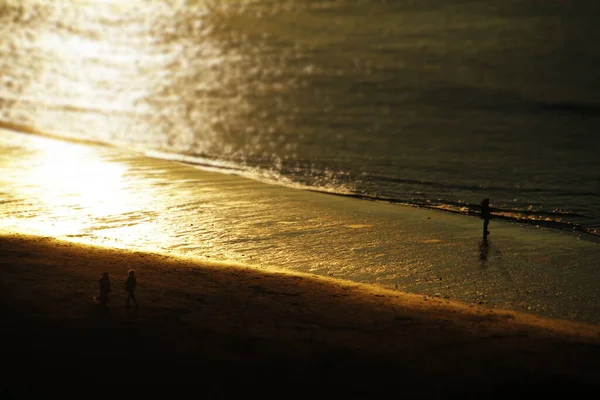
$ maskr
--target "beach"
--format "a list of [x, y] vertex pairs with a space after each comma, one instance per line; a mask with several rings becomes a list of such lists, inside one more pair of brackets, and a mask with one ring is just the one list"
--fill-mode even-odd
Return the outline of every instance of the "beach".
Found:
[[[598, 4], [587, 1], [545, 2], [489, 0], [473, 2], [259, 0], [105, 1], [0, 0], [0, 26], [4, 27], [0, 57], [0, 400], [102, 396], [231, 398], [387, 396], [433, 398], [584, 397], [600, 388], [600, 185], [598, 77]], [[132, 268], [136, 274], [138, 307], [126, 308], [125, 277]], [[98, 304], [99, 278], [107, 272], [113, 288], [107, 306]], [[483, 226], [481, 200], [488, 198], [491, 220]]]
[[[0, 384], [8, 398], [35, 398], [51, 392], [79, 397], [79, 388], [109, 389], [112, 384], [129, 384], [133, 391], [155, 397], [155, 384], [170, 384], [168, 391], [182, 390], [184, 384], [201, 385], [209, 398], [272, 393], [280, 397], [282, 386], [296, 394], [406, 394], [426, 398], [502, 398], [525, 395], [586, 393], [598, 388], [600, 344], [597, 281], [597, 243], [570, 233], [493, 220], [486, 249], [481, 247], [479, 218], [329, 195], [263, 183], [238, 176], [202, 170], [182, 162], [166, 161], [106, 146], [72, 143], [0, 130], [3, 198], [0, 231], [0, 306], [2, 322], [2, 367]], [[124, 284], [129, 268], [137, 271], [139, 308], [126, 309]], [[102, 272], [108, 272], [112, 282], [111, 298], [106, 308], [94, 302]]]
[[0, 184], [3, 189], [1, 231], [51, 237], [72, 242], [139, 251], [161, 252], [175, 256], [192, 256], [211, 261], [248, 266], [264, 271], [283, 270], [336, 278], [417, 294], [424, 294], [491, 308], [509, 309], [548, 317], [596, 324], [600, 323], [600, 295], [596, 283], [600, 277], [597, 262], [600, 253], [597, 242], [575, 233], [492, 219], [488, 241], [481, 240], [481, 218], [380, 202], [369, 201], [296, 189], [253, 180], [231, 173], [208, 171], [183, 162], [161, 160], [136, 152], [111, 147], [74, 143], [0, 129]]
[[[598, 388], [600, 375], [600, 330], [599, 326], [543, 318], [507, 310], [492, 310], [429, 296], [408, 294], [340, 280], [288, 272], [270, 272], [154, 253], [104, 248], [66, 242], [51, 238], [12, 234], [0, 238], [2, 336], [2, 382], [16, 398], [23, 398], [42, 388], [70, 392], [73, 382], [88, 387], [135, 382], [136, 392], [154, 384], [200, 384], [209, 396], [277, 392], [276, 387], [299, 393], [319, 389], [326, 393], [403, 393], [428, 398], [503, 398], [523, 395], [588, 393]], [[139, 309], [125, 307], [124, 281], [129, 269], [136, 269]], [[106, 308], [91, 300], [98, 292], [98, 279], [105, 270], [112, 277], [112, 296]]]

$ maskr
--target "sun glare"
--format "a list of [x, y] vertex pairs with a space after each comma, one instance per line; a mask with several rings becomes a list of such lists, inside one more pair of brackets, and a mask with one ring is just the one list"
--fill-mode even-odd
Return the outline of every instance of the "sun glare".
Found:
[[67, 145], [44, 139], [44, 151], [40, 152], [34, 164], [23, 170], [22, 181], [32, 183], [26, 187], [30, 198], [42, 203], [47, 210], [51, 220], [46, 229], [50, 229], [52, 234], [76, 233], [85, 228], [83, 221], [98, 220], [111, 215], [126, 213], [134, 202], [127, 188], [124, 179], [126, 168], [123, 164], [109, 163], [102, 159], [93, 148], [76, 145]]
[[100, 217], [110, 214], [126, 212], [127, 208], [125, 185], [122, 177], [126, 171], [125, 165], [105, 162], [91, 149], [77, 148], [66, 154], [64, 152], [65, 145], [60, 147], [59, 153], [52, 143], [48, 142], [44, 157], [36, 167], [31, 170], [32, 178], [40, 184], [43, 197], [47, 203], [56, 203], [56, 199], [61, 198], [60, 203], [65, 204], [62, 199], [70, 198], [79, 205], [71, 213], [82, 211]]
[[[16, 103], [2, 118], [19, 123], [3, 124], [6, 128], [51, 136], [106, 143], [123, 141], [138, 129], [138, 117], [147, 111], [139, 100], [146, 97], [151, 87], [140, 72], [139, 67], [151, 68], [154, 62], [163, 62], [149, 50], [153, 40], [149, 32], [152, 25], [145, 23], [154, 17], [156, 9], [163, 2], [125, 1], [44, 1], [39, 2], [44, 14], [37, 28], [20, 37], [19, 50], [35, 52], [26, 70], [13, 73], [25, 84], [5, 96]], [[142, 240], [156, 230], [156, 203], [136, 187], [139, 183], [130, 171], [130, 164], [113, 161], [101, 147], [54, 141], [41, 137], [24, 136], [22, 140], [33, 153], [25, 155], [17, 152], [9, 160], [10, 148], [3, 161], [14, 174], [3, 178], [18, 190], [15, 196], [15, 208], [6, 212], [0, 226], [43, 235], [81, 237], [128, 242]]]

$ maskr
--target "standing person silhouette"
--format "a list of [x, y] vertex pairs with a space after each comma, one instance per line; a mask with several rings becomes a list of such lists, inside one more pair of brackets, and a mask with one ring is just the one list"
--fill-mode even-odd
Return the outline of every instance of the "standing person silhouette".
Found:
[[125, 283], [125, 289], [128, 293], [127, 301], [126, 305], [128, 309], [130, 306], [130, 300], [133, 300], [134, 303], [136, 308], [138, 307], [138, 304], [135, 298], [135, 290], [137, 283], [137, 281], [135, 275], [134, 270], [129, 270], [127, 279]]
[[482, 200], [481, 205], [481, 219], [483, 219], [484, 220], [483, 225], [483, 236], [485, 240], [490, 233], [488, 229], [489, 222], [491, 217], [489, 203], [489, 198], [486, 198]]
[[99, 286], [100, 294], [98, 298], [98, 300], [102, 305], [106, 305], [108, 302], [109, 298], [109, 294], [111, 291], [111, 286], [108, 272], [103, 272], [102, 276], [99, 281]]

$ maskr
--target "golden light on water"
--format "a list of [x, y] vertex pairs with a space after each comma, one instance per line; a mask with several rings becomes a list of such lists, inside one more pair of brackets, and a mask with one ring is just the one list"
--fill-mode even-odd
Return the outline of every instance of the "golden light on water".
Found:
[[[26, 132], [106, 142], [131, 134], [136, 124], [135, 116], [142, 112], [135, 102], [149, 91], [142, 79], [137, 80], [139, 63], [148, 63], [149, 53], [144, 45], [153, 39], [139, 30], [148, 28], [143, 22], [155, 13], [156, 5], [138, 1], [67, 1], [37, 1], [22, 9], [30, 13], [21, 15], [19, 2], [11, 5], [16, 18], [30, 19], [33, 27], [22, 35], [12, 35], [14, 51], [24, 54], [35, 50], [36, 57], [31, 57], [26, 68], [5, 71], [7, 77], [16, 76], [21, 85], [0, 92], [5, 99], [16, 100], [14, 107], [6, 109], [0, 124], [10, 129], [16, 128]], [[24, 229], [36, 234], [85, 238], [92, 234], [117, 241], [131, 242], [155, 229], [155, 223], [147, 216], [155, 211], [148, 196], [143, 196], [128, 172], [127, 164], [112, 161], [102, 155], [102, 148], [57, 142], [42, 138], [26, 137], [22, 139], [35, 153], [25, 157], [18, 153], [2, 159], [1, 166], [13, 172], [5, 180], [19, 189], [18, 196], [28, 200], [5, 214], [0, 227]], [[133, 18], [140, 23], [131, 25], [121, 23]]]
[[60, 142], [38, 137], [23, 137], [30, 148], [35, 148], [35, 153], [25, 157], [4, 157], [2, 168], [13, 171], [7, 185], [18, 188], [18, 196], [24, 198], [27, 202], [4, 213], [1, 228], [57, 237], [67, 237], [81, 241], [93, 236], [95, 241], [113, 241], [118, 245], [125, 246], [137, 244], [151, 236], [164, 240], [156, 225], [154, 217], [161, 202], [147, 187], [142, 191], [137, 180], [130, 176], [128, 164], [109, 160], [101, 154], [104, 148]]
[[[26, 58], [26, 69], [17, 62], [8, 65], [4, 72], [7, 81], [20, 84], [0, 89], [0, 97], [12, 101], [11, 106], [0, 110], [0, 127], [41, 135], [81, 140], [87, 143], [125, 143], [129, 149], [144, 140], [152, 142], [154, 129], [163, 134], [161, 123], [165, 115], [179, 112], [161, 103], [161, 108], [153, 108], [154, 92], [158, 90], [170, 99], [181, 95], [170, 84], [170, 76], [164, 77], [165, 65], [182, 59], [178, 46], [170, 48], [155, 37], [156, 29], [170, 31], [173, 19], [181, 6], [180, 2], [106, 1], [40, 1], [22, 7], [17, 1], [10, 6], [15, 18], [29, 20], [32, 28], [11, 36], [11, 46], [0, 43], [0, 50]], [[40, 137], [24, 136], [22, 140], [33, 153], [26, 156], [16, 150], [8, 151], [0, 159], [0, 166], [12, 173], [0, 178], [0, 182], [18, 190], [0, 222], [0, 228], [85, 241], [93, 237], [93, 242], [108, 240], [113, 245], [149, 247], [168, 246], [170, 230], [161, 225], [171, 197], [166, 193], [162, 199], [156, 196], [160, 189], [152, 188], [152, 178], [141, 180], [131, 169], [131, 165], [118, 159], [117, 153], [98, 146], [87, 147], [72, 143], [57, 142]], [[170, 126], [181, 137], [185, 137], [186, 127]], [[16, 139], [7, 136], [7, 143]]]
[[[153, 19], [167, 6], [162, 2], [141, 2], [91, 1], [63, 2], [39, 1], [39, 10], [30, 4], [34, 29], [29, 29], [21, 35], [13, 35], [11, 47], [0, 44], [0, 50], [27, 58], [27, 67], [12, 70], [10, 63], [3, 72], [9, 82], [18, 82], [19, 86], [4, 90], [0, 86], [0, 97], [15, 101], [15, 106], [2, 111], [7, 115], [0, 115], [3, 120], [34, 126], [37, 131], [69, 138], [84, 138], [94, 141], [110, 142], [122, 140], [135, 131], [141, 119], [147, 118], [149, 112], [141, 100], [148, 97], [155, 84], [159, 84], [160, 80], [156, 75], [150, 81], [143, 71], [170, 61], [168, 57], [155, 51], [151, 32]], [[41, 14], [38, 21], [35, 13]], [[14, 18], [31, 18], [21, 16]]]
[[[69, 152], [65, 154], [65, 146], [56, 147], [55, 143], [47, 142], [45, 150], [38, 164], [33, 166], [28, 172], [28, 179], [38, 184], [38, 193], [33, 193], [51, 207], [63, 208], [71, 219], [76, 219], [78, 213], [85, 213], [88, 217], [92, 215], [98, 219], [113, 214], [128, 212], [132, 199], [126, 187], [124, 176], [126, 169], [123, 164], [109, 163], [101, 159], [94, 151], [83, 148], [71, 148]], [[66, 207], [70, 202], [75, 207]]]

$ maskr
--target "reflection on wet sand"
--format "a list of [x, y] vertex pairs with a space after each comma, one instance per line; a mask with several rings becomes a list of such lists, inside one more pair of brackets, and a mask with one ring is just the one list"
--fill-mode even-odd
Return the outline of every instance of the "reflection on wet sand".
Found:
[[[599, 294], [591, 282], [596, 282], [598, 271], [590, 267], [597, 259], [597, 245], [558, 233], [548, 233], [499, 222], [495, 229], [494, 248], [503, 248], [502, 253], [492, 252], [491, 242], [481, 242], [479, 249], [473, 249], [473, 240], [481, 235], [479, 219], [432, 211], [333, 196], [260, 183], [237, 176], [203, 171], [185, 164], [152, 159], [107, 147], [76, 144], [0, 130], [0, 157], [2, 197], [0, 231], [29, 233], [115, 247], [166, 252], [269, 268], [289, 269], [380, 285], [418, 293], [439, 293], [454, 299], [474, 301], [484, 292], [489, 306], [508, 308], [532, 307], [527, 311], [538, 310], [546, 315], [558, 315], [597, 321], [596, 305]], [[548, 288], [554, 288], [549, 298]], [[536, 300], [537, 293], [545, 296]]]
[[[119, 229], [130, 229], [133, 223], [139, 227], [144, 226], [135, 222], [151, 209], [152, 197], [144, 194], [134, 180], [128, 179], [128, 165], [121, 163], [108, 161], [102, 157], [97, 148], [65, 143], [39, 138], [39, 140], [26, 140], [35, 146], [29, 148], [29, 156], [24, 158], [18, 152], [11, 157], [9, 148], [2, 160], [2, 167], [11, 173], [4, 177], [10, 186], [17, 187], [22, 203], [5, 212], [5, 223], [14, 223], [37, 234], [55, 236], [86, 237], [90, 230], [112, 230], [111, 236], [117, 241], [126, 233], [119, 233]], [[137, 230], [136, 235], [150, 234], [152, 230]]]
[[481, 263], [481, 268], [486, 268], [487, 266], [488, 257], [489, 249], [489, 242], [487, 238], [487, 236], [484, 236], [479, 243], [479, 259]]

